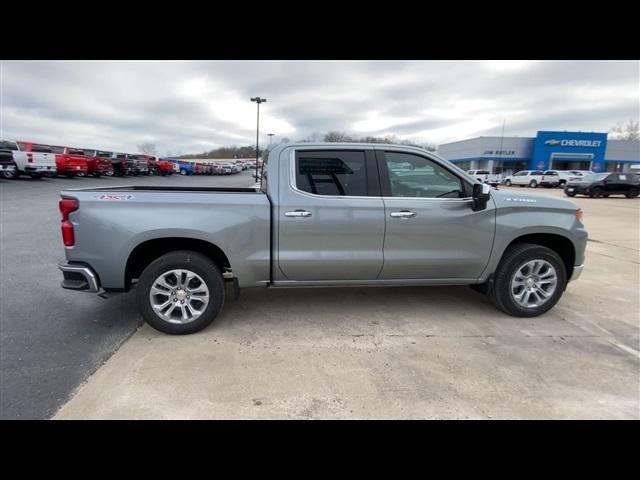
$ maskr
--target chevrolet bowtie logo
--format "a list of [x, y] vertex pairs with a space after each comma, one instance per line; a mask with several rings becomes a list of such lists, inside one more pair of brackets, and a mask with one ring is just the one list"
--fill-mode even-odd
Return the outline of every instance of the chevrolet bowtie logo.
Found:
[[561, 143], [559, 140], [552, 139], [550, 140], [545, 141], [546, 146], [547, 145], [557, 145]]

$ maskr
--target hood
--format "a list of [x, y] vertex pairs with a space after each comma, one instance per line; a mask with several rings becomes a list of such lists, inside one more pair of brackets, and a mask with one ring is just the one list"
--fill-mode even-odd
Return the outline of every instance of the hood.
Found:
[[573, 212], [580, 209], [579, 205], [569, 199], [552, 196], [540, 193], [533, 193], [502, 189], [498, 190], [492, 187], [491, 192], [491, 196], [495, 203], [497, 208], [504, 208], [541, 209], [565, 210]]

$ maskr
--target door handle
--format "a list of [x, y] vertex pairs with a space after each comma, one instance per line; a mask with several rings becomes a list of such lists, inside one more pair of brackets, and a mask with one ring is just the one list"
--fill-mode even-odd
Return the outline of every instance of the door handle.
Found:
[[408, 210], [401, 210], [403, 211], [391, 212], [390, 215], [391, 217], [396, 218], [404, 218], [406, 219], [416, 217], [417, 215], [416, 213]]
[[308, 211], [302, 210], [297, 210], [293, 211], [289, 211], [284, 214], [287, 217], [295, 217], [304, 218], [311, 217], [312, 213]]

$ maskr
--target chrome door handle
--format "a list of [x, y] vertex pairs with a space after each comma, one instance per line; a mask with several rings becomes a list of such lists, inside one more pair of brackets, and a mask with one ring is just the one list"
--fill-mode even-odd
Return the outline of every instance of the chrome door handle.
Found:
[[414, 212], [406, 210], [401, 210], [403, 211], [391, 212], [390, 215], [391, 217], [396, 218], [412, 218], [418, 215]]
[[312, 215], [312, 213], [308, 211], [302, 210], [296, 210], [294, 211], [289, 211], [284, 214], [287, 217], [299, 217], [304, 218], [313, 216]]

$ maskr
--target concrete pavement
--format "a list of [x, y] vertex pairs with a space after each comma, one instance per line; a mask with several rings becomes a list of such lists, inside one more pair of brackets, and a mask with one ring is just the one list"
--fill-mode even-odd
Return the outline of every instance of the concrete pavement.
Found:
[[[584, 221], [590, 233], [585, 270], [579, 281], [570, 284], [560, 303], [546, 315], [531, 319], [512, 318], [494, 309], [484, 297], [465, 287], [422, 287], [271, 290], [244, 290], [238, 302], [229, 298], [221, 315], [209, 328], [195, 335], [179, 337], [165, 335], [143, 325], [54, 417], [59, 419], [228, 418], [589, 418], [640, 419], [640, 281], [639, 198], [575, 199], [585, 212]], [[563, 195], [559, 190], [538, 189], [540, 194]]]

